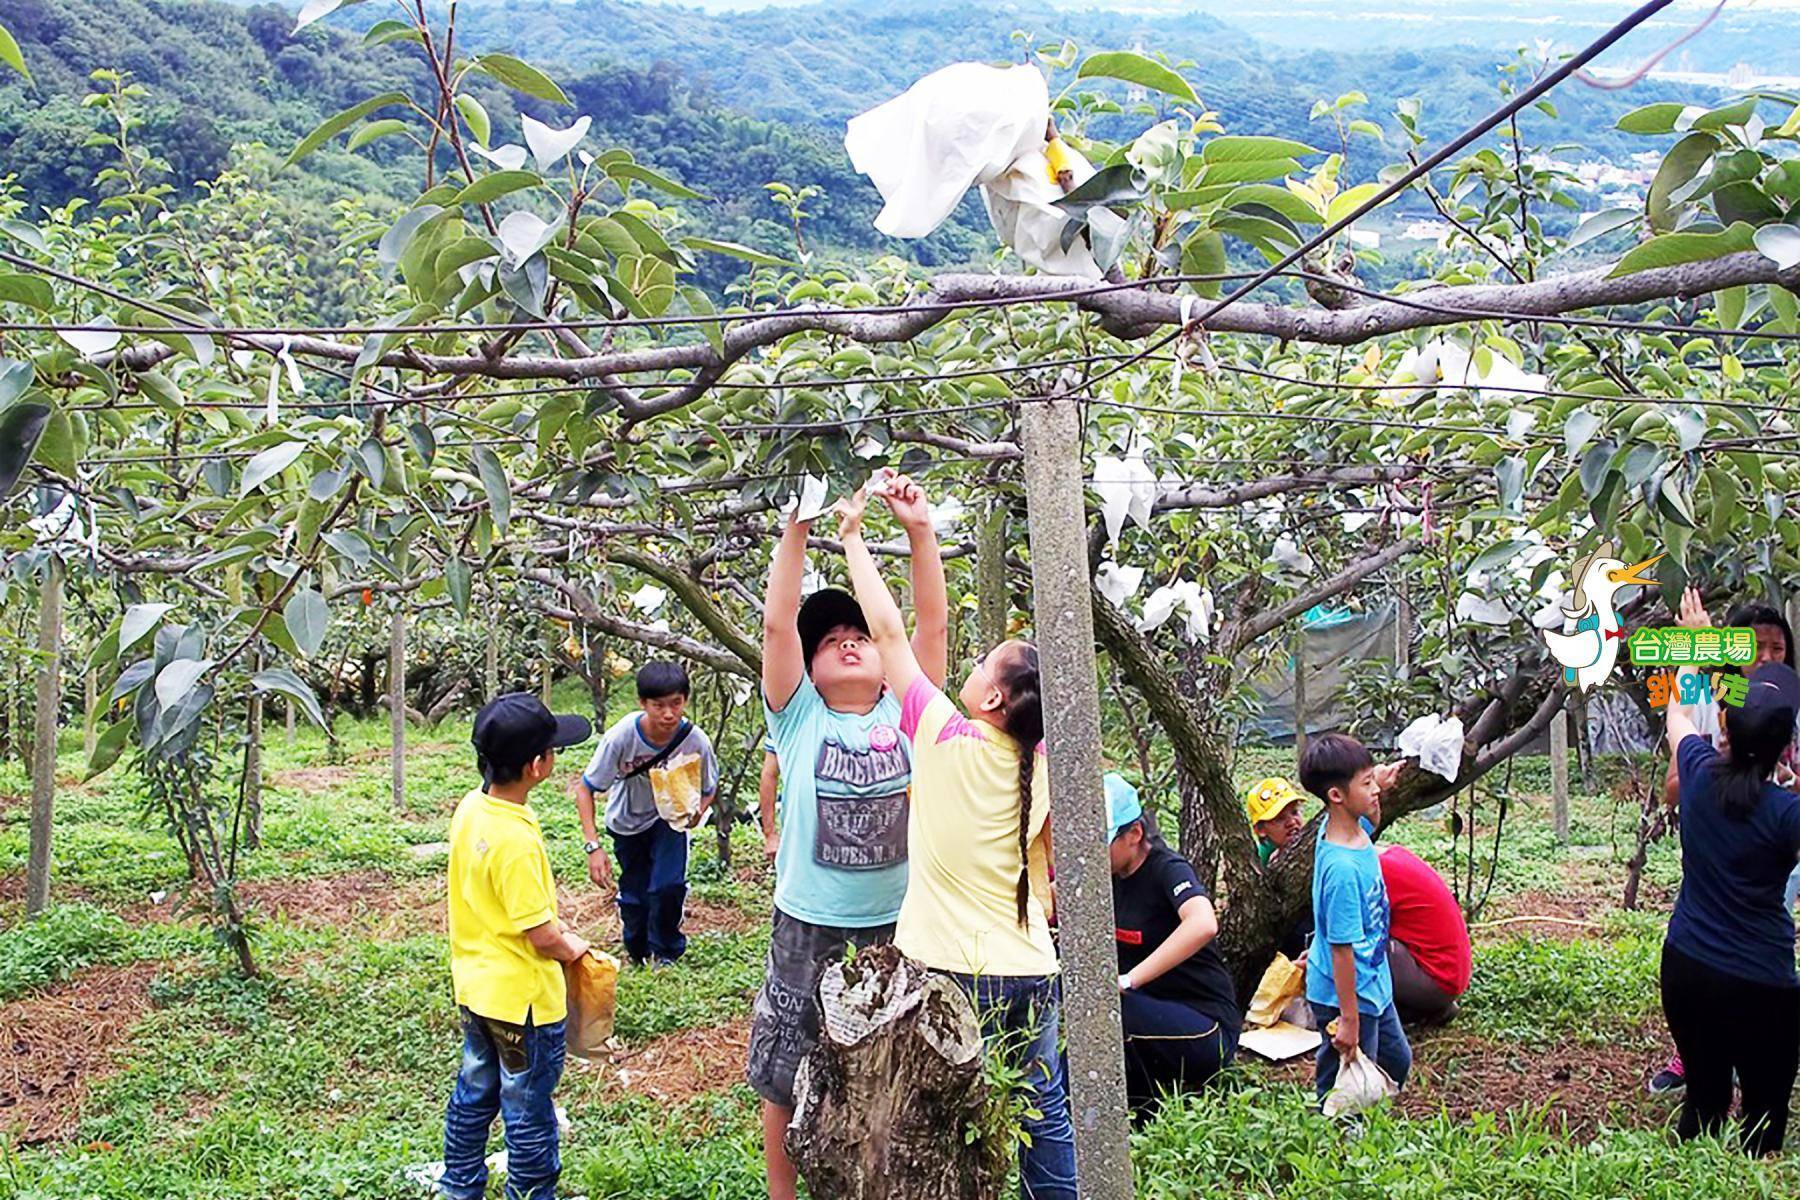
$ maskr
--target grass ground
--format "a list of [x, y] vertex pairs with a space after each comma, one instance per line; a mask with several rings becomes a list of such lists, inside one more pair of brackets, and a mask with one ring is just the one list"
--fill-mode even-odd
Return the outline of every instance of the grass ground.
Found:
[[[117, 1199], [419, 1197], [403, 1170], [440, 1157], [441, 1110], [459, 1054], [443, 930], [440, 841], [470, 774], [460, 727], [414, 737], [404, 813], [389, 804], [384, 725], [343, 722], [344, 766], [327, 766], [319, 736], [271, 737], [265, 842], [248, 869], [263, 979], [237, 979], [205, 931], [171, 905], [184, 872], [171, 840], [141, 814], [141, 788], [125, 768], [58, 794], [55, 905], [41, 922], [19, 921], [27, 832], [19, 767], [0, 765], [0, 1196]], [[1455, 1026], [1418, 1038], [1419, 1072], [1402, 1105], [1346, 1135], [1307, 1111], [1307, 1069], [1246, 1063], [1226, 1085], [1167, 1109], [1134, 1145], [1141, 1196], [1771, 1197], [1800, 1195], [1800, 1168], [1751, 1161], [1720, 1144], [1675, 1145], [1667, 1130], [1674, 1106], [1645, 1096], [1642, 1084], [1668, 1051], [1658, 1015], [1656, 957], [1678, 867], [1670, 844], [1652, 851], [1641, 914], [1617, 911], [1633, 818], [1606, 795], [1578, 796], [1569, 847], [1549, 836], [1544, 764], [1525, 760], [1478, 936], [1475, 985]], [[755, 1099], [740, 1082], [749, 1004], [760, 976], [769, 891], [758, 840], [742, 829], [735, 871], [721, 868], [710, 838], [696, 839], [691, 954], [678, 971], [624, 975], [614, 1061], [573, 1065], [559, 1095], [574, 1123], [565, 1150], [565, 1194], [679, 1200], [744, 1200], [761, 1194]], [[573, 807], [558, 793], [539, 802], [566, 914], [597, 941], [617, 938], [609, 902], [586, 883]], [[1443, 822], [1419, 816], [1396, 833], [1449, 876], [1452, 844]], [[1282, 769], [1285, 751], [1240, 755], [1241, 782]], [[63, 771], [78, 772], [78, 746], [69, 741]], [[1480, 825], [1484, 877], [1491, 825]]]

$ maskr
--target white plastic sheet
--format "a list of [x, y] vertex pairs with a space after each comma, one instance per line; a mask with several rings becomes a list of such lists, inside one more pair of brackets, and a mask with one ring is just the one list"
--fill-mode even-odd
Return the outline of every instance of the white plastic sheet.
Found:
[[1454, 782], [1460, 769], [1465, 733], [1460, 717], [1440, 718], [1432, 713], [1414, 720], [1399, 736], [1398, 747], [1403, 756], [1417, 758], [1422, 769], [1429, 770], [1450, 782]]
[[1375, 1106], [1396, 1094], [1397, 1089], [1385, 1072], [1364, 1054], [1358, 1053], [1341, 1063], [1335, 1085], [1323, 1102], [1323, 1112], [1328, 1117], [1353, 1114]]
[[[953, 212], [971, 186], [981, 186], [990, 220], [1000, 238], [1029, 265], [1049, 273], [1097, 279], [1101, 273], [1084, 241], [1063, 248], [1060, 234], [1070, 218], [1054, 205], [1063, 193], [1046, 153], [1050, 114], [1047, 84], [1038, 68], [1027, 63], [1003, 69], [978, 63], [957, 63], [927, 75], [901, 95], [849, 121], [844, 142], [855, 170], [868, 175], [885, 200], [875, 228], [893, 237], [922, 237], [932, 232]], [[1093, 167], [1065, 144], [1059, 160], [1077, 186], [1093, 174]]]

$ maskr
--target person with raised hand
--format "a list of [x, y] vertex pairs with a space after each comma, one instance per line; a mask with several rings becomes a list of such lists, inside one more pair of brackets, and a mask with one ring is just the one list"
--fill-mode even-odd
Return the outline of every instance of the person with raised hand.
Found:
[[[810, 520], [789, 520], [774, 555], [766, 592], [762, 684], [769, 743], [779, 766], [779, 838], [766, 837], [774, 849], [776, 884], [765, 978], [753, 1008], [746, 1077], [763, 1102], [764, 1150], [770, 1200], [793, 1200], [798, 1176], [783, 1143], [793, 1115], [795, 1071], [820, 1037], [817, 983], [827, 965], [843, 958], [847, 948], [891, 942], [908, 880], [907, 807], [913, 774], [911, 745], [901, 731], [900, 699], [885, 686], [883, 660], [858, 601], [840, 588], [822, 588], [801, 601]], [[935, 680], [943, 680], [947, 657], [948, 609], [941, 557], [925, 494], [907, 477], [884, 471], [877, 482], [909, 541], [916, 630], [907, 655]]]
[[1058, 1039], [1059, 967], [1046, 912], [1050, 850], [1047, 776], [1041, 743], [1044, 725], [1038, 651], [1030, 642], [1008, 639], [973, 661], [958, 691], [966, 717], [919, 662], [905, 636], [901, 615], [862, 536], [865, 497], [860, 493], [839, 505], [840, 532], [853, 585], [891, 691], [901, 697], [901, 729], [913, 745], [914, 800], [907, 824], [912, 870], [893, 940], [902, 954], [956, 981], [973, 999], [991, 1053], [997, 1044], [1024, 1043], [1024, 1079], [1029, 1092], [1020, 1167], [1022, 1194], [1031, 1200], [1075, 1200], [1073, 1135]]

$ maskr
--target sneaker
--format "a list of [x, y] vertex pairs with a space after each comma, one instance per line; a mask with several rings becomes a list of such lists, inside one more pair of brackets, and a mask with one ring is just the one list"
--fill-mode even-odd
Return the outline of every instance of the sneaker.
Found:
[[1685, 1073], [1679, 1055], [1671, 1059], [1669, 1063], [1652, 1078], [1648, 1085], [1649, 1094], [1665, 1094], [1682, 1090], [1686, 1085]]

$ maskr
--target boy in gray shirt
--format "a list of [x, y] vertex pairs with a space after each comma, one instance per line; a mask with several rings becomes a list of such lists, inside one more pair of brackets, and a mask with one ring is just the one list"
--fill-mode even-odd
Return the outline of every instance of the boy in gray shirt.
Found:
[[[716, 796], [718, 767], [710, 739], [684, 716], [691, 686], [684, 666], [674, 662], [652, 662], [640, 670], [636, 678], [641, 711], [622, 718], [607, 731], [574, 789], [592, 881], [601, 887], [610, 884], [612, 871], [596, 826], [596, 793], [606, 792], [605, 825], [620, 863], [617, 896], [626, 951], [633, 964], [669, 965], [681, 957], [687, 943], [681, 928], [686, 892], [689, 829], [698, 823]], [[655, 788], [657, 775], [690, 754], [699, 758], [700, 803], [685, 826], [677, 827], [660, 816]]]

